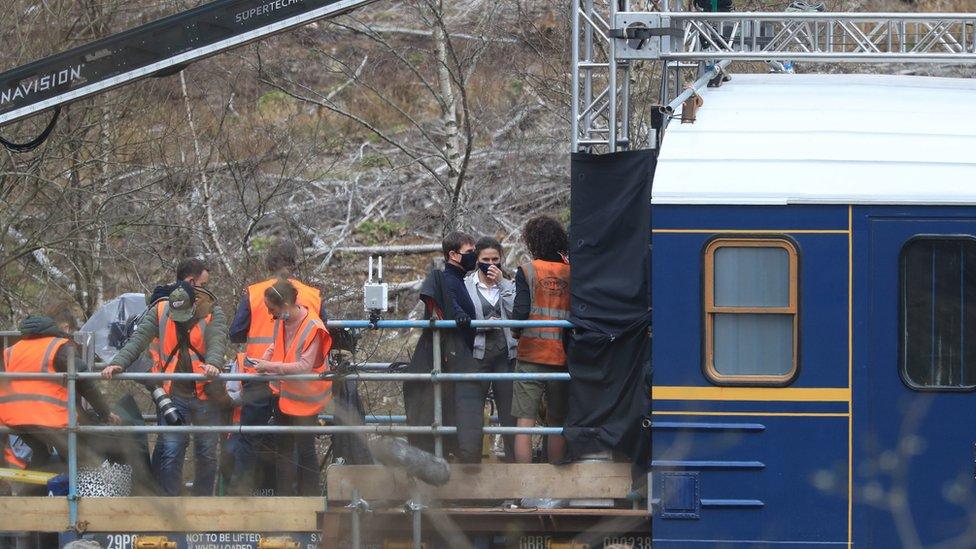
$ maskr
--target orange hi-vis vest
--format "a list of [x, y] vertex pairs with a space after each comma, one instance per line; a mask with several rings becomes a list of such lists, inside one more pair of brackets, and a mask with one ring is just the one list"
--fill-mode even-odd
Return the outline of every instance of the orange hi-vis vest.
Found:
[[[570, 268], [568, 264], [539, 260], [534, 260], [522, 266], [531, 295], [531, 308], [528, 320], [568, 320], [570, 315]], [[517, 358], [522, 361], [553, 366], [565, 366], [566, 359], [561, 328], [547, 327], [543, 328], [527, 328], [522, 330], [518, 345]]]
[[[312, 373], [321, 374], [326, 371], [326, 359], [331, 348], [332, 339], [317, 313], [310, 310], [296, 331], [291, 341], [285, 342], [284, 324], [277, 330], [271, 361], [288, 363], [297, 362], [302, 355], [316, 338], [320, 339], [319, 353]], [[325, 407], [331, 395], [331, 381], [322, 380], [306, 381], [298, 381], [282, 380], [280, 384], [279, 408], [283, 413], [295, 416], [309, 416], [319, 414]]]
[[[178, 362], [178, 349], [177, 326], [170, 318], [168, 301], [160, 301], [156, 306], [156, 312], [158, 320], [158, 334], [150, 348], [150, 354], [153, 359], [152, 373], [175, 373]], [[192, 373], [199, 374], [205, 374], [202, 367], [205, 362], [206, 347], [204, 333], [211, 319], [211, 314], [197, 322], [189, 332], [189, 347], [188, 351], [191, 361]], [[196, 381], [195, 386], [195, 393], [198, 399], [203, 400], [207, 399], [204, 388], [209, 381]], [[163, 384], [163, 388], [167, 393], [171, 393], [172, 381], [167, 379]]]
[[[68, 422], [68, 390], [62, 382], [39, 379], [0, 379], [0, 425], [13, 426], [37, 426], [53, 428], [65, 428]], [[55, 373], [55, 358], [59, 349], [70, 342], [67, 338], [40, 337], [21, 340], [4, 350], [4, 359], [5, 371], [9, 373]]]
[[[249, 286], [247, 290], [250, 310], [250, 323], [248, 331], [245, 352], [248, 357], [261, 359], [268, 348], [274, 341], [280, 322], [274, 319], [264, 303], [264, 293], [267, 288], [273, 286], [278, 278], [273, 278]], [[309, 286], [295, 279], [288, 279], [296, 288], [298, 292], [296, 303], [306, 308], [318, 317], [321, 307], [321, 295], [319, 290]], [[254, 369], [245, 364], [242, 372], [254, 373]]]

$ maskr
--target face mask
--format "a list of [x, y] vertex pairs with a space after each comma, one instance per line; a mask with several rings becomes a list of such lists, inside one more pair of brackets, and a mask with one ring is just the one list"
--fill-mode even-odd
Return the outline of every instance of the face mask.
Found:
[[467, 271], [475, 270], [477, 263], [477, 255], [475, 251], [471, 251], [460, 255], [461, 259], [460, 264], [463, 269]]
[[491, 264], [479, 262], [476, 266], [485, 274], [487, 274], [491, 265]]

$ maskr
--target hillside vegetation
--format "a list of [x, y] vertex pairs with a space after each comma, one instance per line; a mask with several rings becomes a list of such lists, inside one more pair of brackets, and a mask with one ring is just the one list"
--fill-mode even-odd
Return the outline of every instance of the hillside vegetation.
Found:
[[[546, 212], [568, 221], [569, 3], [564, 0], [413, 0], [378, 3], [330, 22], [322, 22], [194, 64], [178, 75], [146, 81], [67, 106], [51, 139], [33, 154], [0, 154], [0, 327], [11, 327], [27, 313], [50, 314], [76, 326], [105, 301], [124, 291], [142, 291], [169, 279], [174, 260], [185, 255], [204, 255], [212, 265], [214, 288], [225, 307], [232, 308], [241, 287], [263, 275], [261, 253], [275, 237], [298, 241], [306, 254], [302, 275], [325, 287], [335, 317], [362, 317], [359, 290], [367, 259], [356, 247], [412, 246], [425, 251], [449, 228], [494, 235], [511, 245], [510, 265], [520, 256], [519, 227], [529, 215]], [[97, 0], [58, 2], [10, 0], [0, 14], [0, 37], [5, 49], [0, 71], [186, 9], [201, 2]], [[972, 2], [932, 0], [907, 3], [845, 0], [830, 9], [966, 11]], [[387, 255], [389, 277], [411, 289], [437, 253]], [[0, 131], [8, 139], [29, 139], [47, 122], [46, 115]], [[906, 71], [906, 67], [801, 67], [797, 70]], [[738, 9], [780, 9], [779, 2], [745, 2]], [[922, 67], [924, 73], [971, 74], [971, 69]], [[405, 294], [396, 315], [406, 315], [414, 300]], [[634, 95], [645, 107], [656, 96], [649, 92]], [[647, 75], [640, 84], [655, 91], [657, 83]], [[736, 67], [736, 71], [764, 70], [762, 66]]]

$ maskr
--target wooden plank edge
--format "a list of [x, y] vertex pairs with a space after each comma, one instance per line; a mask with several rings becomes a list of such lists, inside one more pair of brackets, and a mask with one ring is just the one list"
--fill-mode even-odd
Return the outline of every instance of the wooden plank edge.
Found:
[[318, 517], [325, 507], [324, 499], [316, 497], [144, 497], [128, 498], [84, 498], [79, 503], [79, 520], [85, 522], [87, 531], [128, 531], [187, 532], [212, 531], [285, 532], [319, 531]]
[[0, 532], [58, 532], [67, 530], [69, 523], [69, 513], [67, 499], [62, 497], [36, 497], [6, 496], [0, 498]]

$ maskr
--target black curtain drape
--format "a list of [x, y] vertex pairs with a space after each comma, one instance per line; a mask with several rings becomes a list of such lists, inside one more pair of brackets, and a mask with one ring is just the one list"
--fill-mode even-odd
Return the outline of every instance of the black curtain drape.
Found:
[[653, 176], [656, 165], [656, 151], [646, 150], [599, 155], [573, 154], [571, 167], [572, 183], [570, 246], [572, 310], [570, 319], [574, 326], [567, 355], [568, 368], [571, 375], [568, 412], [565, 429], [570, 459], [609, 449], [632, 460], [639, 469], [649, 467], [650, 431], [646, 426], [651, 410], [650, 390], [651, 382], [650, 345], [651, 304], [650, 275], [651, 194]]

